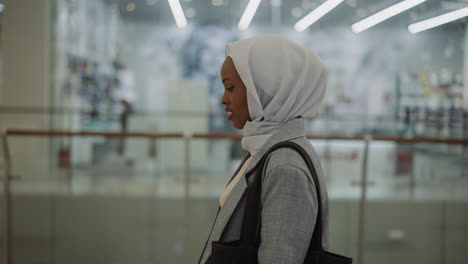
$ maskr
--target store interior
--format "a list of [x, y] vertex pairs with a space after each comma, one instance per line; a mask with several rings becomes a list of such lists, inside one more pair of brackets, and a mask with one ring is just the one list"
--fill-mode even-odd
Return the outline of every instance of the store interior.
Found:
[[[320, 157], [326, 176], [331, 212], [332, 251], [353, 257], [356, 263], [406, 263], [467, 264], [468, 214], [468, 44], [467, 18], [463, 18], [414, 34], [407, 27], [412, 24], [468, 7], [468, 0], [427, 0], [358, 34], [352, 25], [403, 0], [345, 0], [302, 32], [295, 29], [295, 23], [327, 0], [261, 0], [247, 29], [238, 28], [239, 21], [251, 0], [0, 0], [0, 127], [2, 135], [0, 158], [1, 179], [0, 192], [0, 264], [23, 263], [196, 263], [218, 208], [218, 199], [230, 177], [246, 154], [240, 143], [241, 131], [232, 128], [220, 100], [224, 90], [219, 74], [227, 43], [261, 34], [280, 34], [316, 51], [328, 69], [327, 94], [319, 116], [306, 122], [306, 133]], [[180, 3], [186, 23], [176, 20], [171, 7], [174, 2]]]

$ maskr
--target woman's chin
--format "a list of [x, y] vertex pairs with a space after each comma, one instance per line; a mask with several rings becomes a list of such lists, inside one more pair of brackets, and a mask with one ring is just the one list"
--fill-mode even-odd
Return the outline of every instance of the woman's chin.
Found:
[[231, 121], [233, 128], [240, 129], [242, 129], [243, 126], [240, 125], [238, 121], [237, 123], [236, 120], [231, 120]]
[[247, 122], [243, 122], [241, 123], [232, 121], [232, 124], [234, 128], [242, 130], [244, 127], [246, 123]]

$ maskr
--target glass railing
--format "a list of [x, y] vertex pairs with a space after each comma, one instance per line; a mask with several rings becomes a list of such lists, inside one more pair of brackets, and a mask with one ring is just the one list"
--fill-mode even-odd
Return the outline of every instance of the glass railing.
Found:
[[[9, 177], [3, 177], [2, 208], [0, 219], [4, 220], [1, 231], [3, 256], [11, 263], [196, 263], [215, 217], [219, 196], [245, 154], [240, 148], [240, 134], [122, 133], [9, 130], [3, 137], [2, 166]], [[468, 180], [466, 147], [468, 140], [414, 139], [358, 137], [326, 137], [310, 136], [310, 140], [320, 157], [326, 176], [330, 200], [332, 251], [353, 257], [356, 263], [465, 263], [468, 259], [465, 247], [468, 234]]]

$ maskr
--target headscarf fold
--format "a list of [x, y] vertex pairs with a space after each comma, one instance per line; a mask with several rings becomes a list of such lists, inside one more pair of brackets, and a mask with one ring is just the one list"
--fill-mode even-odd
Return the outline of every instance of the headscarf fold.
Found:
[[326, 87], [326, 70], [320, 59], [311, 49], [307, 49], [279, 35], [262, 35], [228, 44], [226, 50], [226, 56], [230, 56], [247, 90], [247, 101], [249, 113], [252, 121], [247, 121], [243, 129], [242, 147], [253, 155], [265, 142], [268, 138], [289, 121], [296, 118], [314, 118], [318, 113], [320, 105], [324, 98]]

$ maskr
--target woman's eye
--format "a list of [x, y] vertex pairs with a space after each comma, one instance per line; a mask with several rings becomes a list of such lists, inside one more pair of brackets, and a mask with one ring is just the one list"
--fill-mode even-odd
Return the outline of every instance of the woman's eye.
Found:
[[234, 87], [232, 85], [231, 87], [227, 87], [226, 90], [228, 90], [229, 92], [233, 92], [232, 91]]

